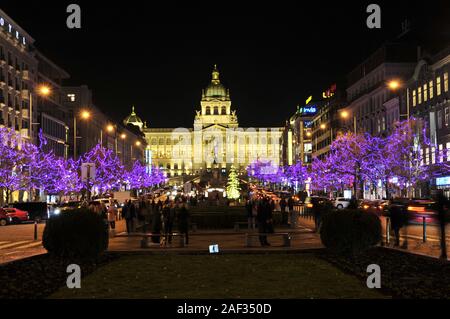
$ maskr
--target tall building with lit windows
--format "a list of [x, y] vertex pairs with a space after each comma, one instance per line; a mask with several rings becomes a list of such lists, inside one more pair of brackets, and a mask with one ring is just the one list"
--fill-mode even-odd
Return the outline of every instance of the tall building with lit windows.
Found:
[[[407, 82], [407, 86], [402, 90], [401, 99], [401, 105], [402, 113], [408, 113], [413, 117], [423, 119], [426, 125], [431, 144], [431, 146], [422, 148], [424, 165], [431, 166], [444, 162], [449, 162], [450, 158], [450, 96], [449, 85], [450, 63], [450, 45], [448, 47], [433, 55], [430, 54], [421, 56], [415, 68], [412, 76]], [[450, 173], [430, 179], [430, 184], [443, 190], [446, 196], [450, 199]], [[429, 196], [429, 189], [428, 185], [424, 185], [415, 196]]]
[[145, 134], [152, 163], [165, 171], [168, 177], [199, 175], [217, 168], [224, 174], [233, 165], [240, 173], [244, 173], [248, 165], [257, 159], [270, 161], [275, 165], [279, 165], [281, 161], [281, 148], [280, 144], [283, 128], [279, 127], [267, 128], [245, 128], [239, 127], [236, 111], [232, 109], [232, 102], [229, 90], [221, 83], [219, 70], [214, 66], [210, 83], [202, 92], [199, 108], [195, 112], [193, 128], [155, 128], [145, 125], [140, 127]]
[[35, 56], [33, 44], [35, 40], [11, 18], [4, 12], [0, 9], [0, 126], [4, 126], [13, 129], [25, 141], [35, 142], [37, 130], [32, 124], [36, 122], [37, 118], [37, 113], [35, 105], [33, 104], [36, 99], [36, 95], [34, 90], [38, 76], [37, 67], [38, 62]]

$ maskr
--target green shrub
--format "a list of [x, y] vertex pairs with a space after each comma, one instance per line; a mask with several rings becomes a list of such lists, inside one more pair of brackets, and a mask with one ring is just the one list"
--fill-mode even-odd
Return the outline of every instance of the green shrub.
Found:
[[320, 231], [321, 240], [324, 246], [339, 253], [346, 254], [355, 254], [377, 244], [381, 241], [381, 222], [378, 216], [374, 214], [365, 212], [358, 210], [338, 210], [327, 213], [323, 218]]
[[106, 226], [101, 216], [86, 209], [75, 209], [66, 211], [49, 219], [45, 227], [43, 235], [43, 246], [50, 254], [64, 258], [83, 258], [88, 259], [97, 258], [103, 251], [107, 249], [108, 243], [108, 235]]

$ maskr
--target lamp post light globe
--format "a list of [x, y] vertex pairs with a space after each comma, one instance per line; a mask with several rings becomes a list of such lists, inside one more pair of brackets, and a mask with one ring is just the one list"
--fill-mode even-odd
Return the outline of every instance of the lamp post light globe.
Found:
[[38, 87], [37, 92], [38, 94], [45, 97], [50, 95], [51, 93], [51, 88], [47, 85], [43, 84]]
[[388, 85], [389, 89], [394, 90], [398, 89], [400, 86], [400, 82], [396, 80], [392, 80], [388, 82]]
[[82, 111], [81, 111], [80, 115], [82, 119], [86, 119], [90, 118], [91, 115], [89, 111], [84, 110]]

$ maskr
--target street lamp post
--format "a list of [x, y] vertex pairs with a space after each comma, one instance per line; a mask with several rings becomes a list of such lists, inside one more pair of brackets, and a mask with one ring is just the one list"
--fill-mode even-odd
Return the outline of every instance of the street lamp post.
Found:
[[[74, 130], [73, 134], [74, 144], [73, 142], [74, 148], [74, 160], [76, 160], [77, 156], [77, 118], [77, 114], [74, 114]], [[89, 119], [91, 115], [88, 111], [84, 110], [85, 111], [81, 111], [80, 115], [82, 119], [86, 119], [85, 120]]]

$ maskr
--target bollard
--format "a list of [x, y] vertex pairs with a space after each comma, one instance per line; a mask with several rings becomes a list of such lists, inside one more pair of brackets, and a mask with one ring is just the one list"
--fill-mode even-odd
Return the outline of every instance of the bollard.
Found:
[[34, 240], [37, 240], [38, 239], [37, 230], [37, 222], [35, 219], [34, 226]]
[[426, 236], [426, 217], [423, 217], [423, 242], [425, 243], [427, 239]]
[[386, 217], [386, 243], [389, 244], [390, 242], [390, 218], [388, 217]]

